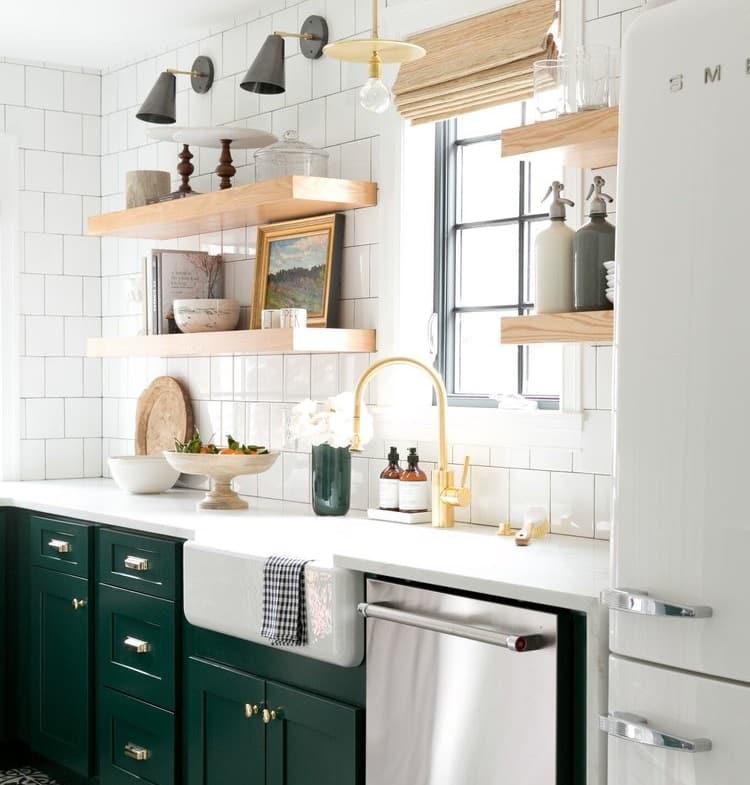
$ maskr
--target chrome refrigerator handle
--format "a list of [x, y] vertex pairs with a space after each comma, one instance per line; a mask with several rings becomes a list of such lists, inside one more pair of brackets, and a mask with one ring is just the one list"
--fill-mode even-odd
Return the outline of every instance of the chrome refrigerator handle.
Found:
[[615, 712], [607, 715], [601, 715], [599, 719], [599, 728], [610, 736], [639, 744], [680, 752], [696, 753], [711, 751], [713, 742], [706, 738], [689, 739], [672, 735], [648, 726], [646, 718], [626, 713]]
[[687, 618], [707, 618], [713, 615], [712, 607], [706, 606], [692, 606], [674, 603], [650, 597], [646, 592], [626, 589], [609, 589], [601, 592], [600, 597], [601, 603], [612, 610], [622, 611], [652, 616], [667, 616]]
[[506, 648], [512, 651], [520, 653], [544, 648], [547, 643], [544, 636], [536, 634], [527, 635], [506, 633], [484, 628], [465, 625], [436, 617], [412, 613], [387, 605], [372, 603], [359, 603], [357, 610], [363, 617], [381, 620], [463, 638]]

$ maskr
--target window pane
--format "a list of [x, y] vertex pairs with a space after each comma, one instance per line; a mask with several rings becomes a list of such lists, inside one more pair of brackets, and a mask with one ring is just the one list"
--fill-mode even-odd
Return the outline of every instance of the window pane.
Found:
[[502, 129], [520, 126], [522, 124], [521, 103], [507, 104], [457, 116], [457, 138], [463, 139], [499, 133]]
[[519, 214], [519, 162], [501, 160], [499, 140], [459, 146], [458, 174], [460, 185], [458, 191], [458, 222], [470, 222], [514, 217]]
[[499, 311], [458, 314], [456, 320], [456, 347], [457, 351], [456, 366], [455, 393], [486, 395], [497, 393], [517, 393], [518, 348], [514, 346], [504, 346], [499, 343], [500, 329], [500, 316], [505, 315], [517, 315], [517, 311]]
[[562, 347], [558, 344], [537, 344], [525, 347], [525, 376], [522, 394], [532, 396], [559, 396], [561, 391], [562, 371]]
[[491, 305], [508, 305], [517, 302], [519, 266], [518, 253], [518, 228], [515, 224], [507, 226], [479, 227], [459, 231], [457, 236], [456, 259], [456, 304], [460, 307], [471, 307]]
[[[527, 214], [533, 214], [548, 213], [551, 196], [543, 203], [542, 200], [552, 182], [556, 180], [563, 181], [563, 171], [559, 163], [552, 160], [545, 160], [545, 156], [540, 156], [539, 160], [524, 163], [529, 173], [528, 200], [526, 207]], [[563, 196], [567, 195], [563, 190]]]

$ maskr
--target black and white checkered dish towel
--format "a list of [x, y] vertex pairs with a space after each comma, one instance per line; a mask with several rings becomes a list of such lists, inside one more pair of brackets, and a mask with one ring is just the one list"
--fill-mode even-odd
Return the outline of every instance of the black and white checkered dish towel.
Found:
[[305, 566], [310, 560], [297, 559], [280, 556], [270, 556], [265, 561], [263, 579], [263, 620], [261, 635], [271, 641], [274, 646], [302, 646], [307, 644], [307, 630], [305, 588]]

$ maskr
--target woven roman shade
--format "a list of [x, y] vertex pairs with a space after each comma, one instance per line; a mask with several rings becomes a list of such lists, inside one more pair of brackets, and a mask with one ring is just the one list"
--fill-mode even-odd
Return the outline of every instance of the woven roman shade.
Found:
[[556, 0], [524, 0], [514, 5], [414, 36], [407, 40], [426, 48], [426, 57], [401, 66], [393, 90], [396, 105], [400, 114], [415, 124], [440, 120], [482, 108], [525, 99], [533, 95], [533, 61], [557, 57], [557, 49], [553, 35], [549, 32], [555, 19]]

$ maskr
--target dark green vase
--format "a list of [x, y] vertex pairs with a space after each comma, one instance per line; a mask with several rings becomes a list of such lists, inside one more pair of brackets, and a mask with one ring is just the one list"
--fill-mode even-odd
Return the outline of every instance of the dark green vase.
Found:
[[351, 476], [351, 455], [349, 449], [345, 447], [333, 447], [327, 444], [312, 447], [311, 471], [312, 477], [312, 504], [314, 512], [318, 515], [328, 515], [339, 516], [344, 515], [348, 512], [350, 504]]

